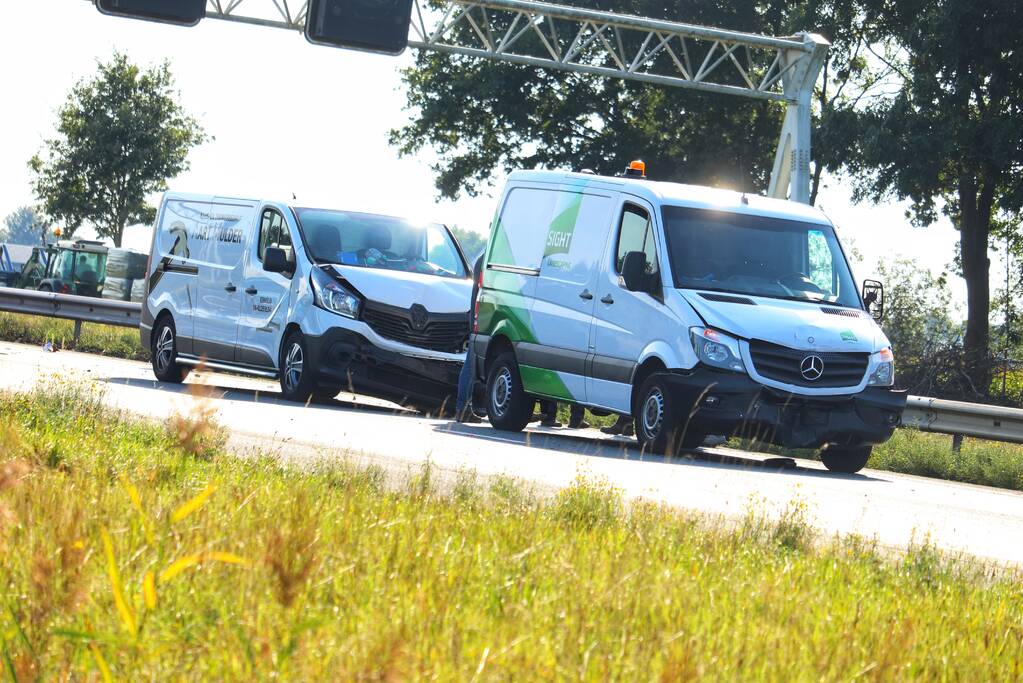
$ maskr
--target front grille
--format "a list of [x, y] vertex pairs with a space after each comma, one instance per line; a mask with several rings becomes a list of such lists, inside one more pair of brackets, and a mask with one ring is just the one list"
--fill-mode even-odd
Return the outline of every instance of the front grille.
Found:
[[[750, 353], [755, 369], [761, 376], [787, 384], [812, 388], [828, 388], [851, 387], [859, 385], [865, 375], [869, 361], [869, 353], [839, 352], [815, 352], [795, 349], [754, 339], [750, 344]], [[819, 356], [823, 362], [823, 374], [814, 382], [802, 377], [801, 366], [803, 360], [810, 355]]]
[[413, 324], [413, 316], [411, 310], [366, 301], [361, 317], [376, 333], [385, 338], [420, 348], [451, 353], [463, 352], [469, 336], [469, 317], [468, 312], [460, 314], [443, 314], [427, 312], [425, 325], [420, 329], [416, 329]]

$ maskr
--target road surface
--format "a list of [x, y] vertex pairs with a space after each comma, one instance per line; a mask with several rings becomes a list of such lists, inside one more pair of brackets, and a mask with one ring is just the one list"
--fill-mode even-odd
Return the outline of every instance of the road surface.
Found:
[[[278, 400], [275, 382], [209, 373], [192, 373], [188, 382], [203, 381], [211, 387], [217, 420], [240, 441], [295, 460], [313, 457], [355, 457], [411, 470], [428, 460], [443, 472], [475, 471], [480, 477], [507, 475], [548, 489], [568, 486], [578, 475], [609, 480], [630, 499], [640, 498], [717, 515], [739, 517], [753, 504], [773, 515], [796, 499], [808, 504], [812, 523], [826, 534], [859, 534], [896, 548], [926, 539], [944, 549], [1013, 564], [1023, 564], [1023, 493], [870, 470], [854, 475], [831, 475], [818, 462], [799, 460], [790, 470], [769, 466], [761, 456], [725, 449], [702, 449], [696, 458], [668, 459], [641, 454], [632, 440], [605, 436], [596, 431], [535, 430], [522, 434], [502, 433], [484, 425], [466, 425], [422, 417], [385, 402], [344, 394], [331, 403], [302, 406]], [[177, 412], [187, 411], [194, 398], [187, 387], [155, 383], [148, 364], [64, 351], [50, 354], [37, 347], [0, 342], [0, 389], [26, 389], [54, 378], [98, 383], [109, 405], [161, 420]]]

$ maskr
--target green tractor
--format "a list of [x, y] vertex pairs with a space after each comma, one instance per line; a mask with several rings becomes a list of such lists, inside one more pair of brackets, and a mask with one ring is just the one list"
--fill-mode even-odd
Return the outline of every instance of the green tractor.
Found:
[[108, 248], [100, 242], [88, 240], [61, 240], [43, 247], [36, 247], [21, 271], [18, 287], [49, 292], [95, 297], [101, 296], [106, 273], [106, 265]]

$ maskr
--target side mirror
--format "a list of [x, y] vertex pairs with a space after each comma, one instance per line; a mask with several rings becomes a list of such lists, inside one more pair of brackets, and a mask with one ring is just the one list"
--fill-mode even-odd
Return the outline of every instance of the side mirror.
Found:
[[263, 267], [265, 271], [278, 273], [289, 274], [294, 272], [294, 268], [288, 257], [284, 249], [277, 247], [266, 247], [263, 258]]
[[881, 282], [874, 280], [865, 280], [863, 284], [862, 297], [864, 305], [869, 313], [876, 321], [881, 322], [884, 317], [884, 288]]
[[643, 252], [637, 251], [630, 251], [625, 256], [623, 262], [621, 276], [627, 290], [637, 292], [647, 292], [651, 289], [650, 284], [650, 278], [646, 270], [646, 256]]

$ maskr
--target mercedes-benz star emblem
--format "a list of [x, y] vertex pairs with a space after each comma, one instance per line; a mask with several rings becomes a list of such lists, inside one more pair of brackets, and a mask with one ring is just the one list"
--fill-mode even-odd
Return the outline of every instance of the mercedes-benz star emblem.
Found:
[[421, 304], [415, 304], [410, 308], [411, 323], [414, 330], [421, 331], [427, 326], [429, 319], [427, 310]]
[[824, 369], [824, 363], [822, 358], [817, 355], [808, 355], [801, 361], [800, 370], [803, 377], [809, 381], [817, 381], [822, 377]]

